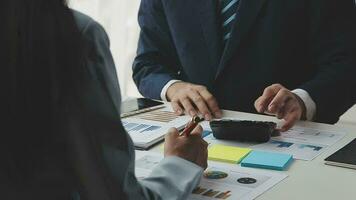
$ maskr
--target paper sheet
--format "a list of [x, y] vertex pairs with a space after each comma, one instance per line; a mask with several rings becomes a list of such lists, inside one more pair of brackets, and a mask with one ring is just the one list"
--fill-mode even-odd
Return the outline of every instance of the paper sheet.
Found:
[[[288, 131], [280, 134], [282, 136], [274, 137], [268, 142], [260, 144], [244, 143], [232, 141], [218, 140], [214, 138], [212, 134], [203, 138], [211, 145], [220, 144], [224, 145], [235, 146], [246, 148], [250, 148], [254, 150], [268, 151], [273, 152], [291, 154], [295, 159], [304, 160], [312, 160], [319, 155], [327, 150], [327, 148], [333, 145], [343, 138], [346, 134], [342, 132], [336, 132], [314, 129], [299, 127], [297, 126]], [[204, 125], [205, 130], [211, 130], [208, 125]]]
[[333, 145], [344, 137], [347, 134], [340, 132], [332, 132], [314, 129], [296, 127], [286, 132], [282, 133], [281, 132], [281, 136], [272, 138], [272, 140], [267, 143], [257, 145], [250, 147], [254, 149], [265, 150], [276, 152], [292, 154], [295, 159], [306, 160], [312, 160], [327, 150], [327, 148]]
[[[287, 177], [286, 173], [274, 172], [270, 172], [262, 170], [246, 168], [243, 168], [237, 165], [227, 164], [222, 164], [214, 162], [209, 162], [209, 167], [197, 188], [193, 192], [188, 199], [195, 200], [223, 199], [234, 200], [238, 199], [241, 200], [249, 200], [257, 198], [259, 196]], [[136, 176], [140, 179], [147, 177], [155, 166], [158, 164], [163, 157], [161, 155], [150, 152], [146, 152], [136, 151]]]

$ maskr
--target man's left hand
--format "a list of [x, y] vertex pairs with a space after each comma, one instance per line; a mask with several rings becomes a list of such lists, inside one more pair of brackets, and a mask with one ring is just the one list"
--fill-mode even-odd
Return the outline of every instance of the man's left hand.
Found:
[[279, 119], [284, 119], [285, 121], [284, 125], [279, 130], [283, 132], [288, 130], [293, 127], [295, 123], [299, 120], [304, 120], [306, 117], [306, 110], [305, 105], [302, 99], [298, 96], [287, 89], [283, 86], [279, 84], [273, 84], [265, 89], [261, 97], [258, 98], [255, 102], [255, 106], [256, 110], [260, 113], [264, 113], [274, 115]]

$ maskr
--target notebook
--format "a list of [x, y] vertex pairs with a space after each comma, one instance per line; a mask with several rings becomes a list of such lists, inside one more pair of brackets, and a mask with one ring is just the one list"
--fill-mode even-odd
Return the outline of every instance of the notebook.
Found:
[[262, 168], [266, 169], [279, 170], [285, 170], [289, 165], [293, 159], [293, 156], [288, 154], [274, 153], [270, 152], [256, 151], [252, 151], [247, 157], [242, 160], [241, 165], [241, 166], [246, 167]]
[[324, 160], [326, 161], [325, 164], [334, 166], [343, 167], [347, 168], [356, 169], [356, 139], [355, 139], [342, 148]]
[[247, 156], [251, 151], [251, 149], [246, 148], [242, 148], [230, 146], [220, 145], [214, 145], [208, 149], [208, 159], [213, 161], [217, 161], [230, 163], [239, 164], [243, 158]]

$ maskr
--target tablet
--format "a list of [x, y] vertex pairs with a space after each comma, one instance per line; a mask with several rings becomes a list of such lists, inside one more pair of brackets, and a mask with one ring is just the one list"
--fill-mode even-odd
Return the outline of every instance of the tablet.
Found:
[[135, 99], [130, 99], [126, 101], [123, 101], [121, 105], [121, 117], [126, 117], [141, 113], [146, 112], [163, 107], [164, 105], [164, 103], [159, 101], [151, 100], [153, 99], [143, 98], [133, 98]]

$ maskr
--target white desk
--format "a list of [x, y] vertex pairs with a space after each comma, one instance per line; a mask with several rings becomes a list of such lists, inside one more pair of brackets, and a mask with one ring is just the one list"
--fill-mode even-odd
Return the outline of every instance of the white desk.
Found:
[[[344, 130], [344, 132], [348, 133], [346, 137], [335, 145], [331, 147], [325, 152], [312, 161], [302, 161], [298, 160], [294, 162], [286, 173], [290, 176], [257, 199], [261, 200], [347, 200], [356, 199], [356, 170], [342, 168], [338, 167], [328, 166], [324, 164], [324, 159], [356, 137], [356, 127], [351, 126], [345, 127], [306, 122], [302, 122], [297, 125], [306, 127], [324, 130]], [[224, 111], [224, 117], [235, 117], [244, 119], [277, 121], [275, 118], [266, 116], [244, 113], [238, 112]], [[158, 146], [149, 151], [161, 152]]]

